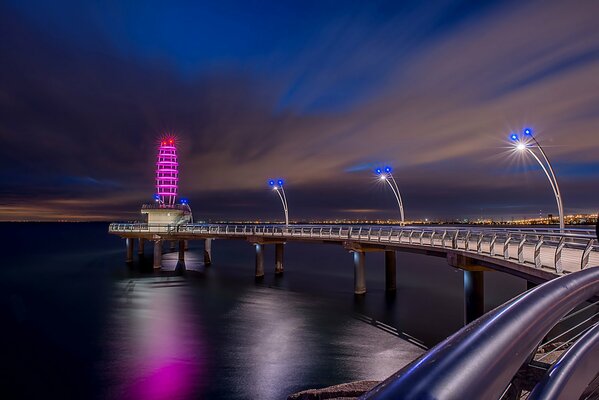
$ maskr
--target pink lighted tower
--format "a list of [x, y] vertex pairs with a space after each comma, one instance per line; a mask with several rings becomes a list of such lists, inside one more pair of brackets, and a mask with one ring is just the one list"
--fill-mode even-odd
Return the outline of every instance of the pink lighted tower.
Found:
[[161, 139], [159, 148], [156, 173], [156, 200], [166, 207], [172, 207], [175, 205], [178, 188], [178, 168], [176, 144], [174, 138]]

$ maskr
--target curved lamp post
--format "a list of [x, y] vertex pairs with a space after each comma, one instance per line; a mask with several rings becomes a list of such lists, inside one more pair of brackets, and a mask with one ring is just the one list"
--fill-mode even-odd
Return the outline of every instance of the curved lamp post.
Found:
[[268, 181], [269, 186], [275, 191], [276, 191], [281, 201], [283, 208], [285, 216], [285, 223], [287, 227], [289, 225], [288, 208], [287, 201], [284, 189], [284, 183], [283, 179], [276, 180], [272, 179]]
[[[533, 131], [529, 128], [524, 128], [522, 137], [515, 133], [510, 134], [510, 138], [514, 143], [517, 150], [522, 152], [526, 152], [529, 154], [538, 162], [549, 181], [557, 203], [559, 218], [560, 231], [564, 231], [564, 218], [563, 203], [561, 194], [557, 180], [552, 166], [544, 150], [534, 136]], [[537, 155], [537, 151], [541, 156]]]
[[188, 199], [184, 198], [181, 198], [180, 200], [181, 206], [186, 208], [189, 211], [190, 215], [190, 223], [193, 223], [193, 216], [192, 212]]
[[376, 168], [374, 172], [379, 176], [381, 180], [387, 183], [391, 189], [397, 201], [400, 213], [400, 225], [403, 226], [405, 225], [405, 220], [403, 203], [401, 195], [396, 181], [392, 173], [392, 169], [390, 166], [386, 166], [383, 168]]

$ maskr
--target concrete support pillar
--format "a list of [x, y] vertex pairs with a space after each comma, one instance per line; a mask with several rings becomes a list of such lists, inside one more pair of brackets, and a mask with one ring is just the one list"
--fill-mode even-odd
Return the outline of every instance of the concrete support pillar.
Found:
[[276, 244], [275, 245], [275, 274], [282, 274], [284, 270], [283, 259], [284, 261], [284, 244], [282, 243], [278, 243]]
[[139, 238], [138, 243], [138, 255], [140, 255], [140, 256], [144, 254], [144, 250], [145, 240], [144, 238]]
[[126, 238], [126, 262], [129, 263], [133, 262], [134, 238]]
[[178, 257], [178, 261], [183, 262], [185, 261], [185, 241], [181, 240], [179, 242]]
[[169, 248], [171, 252], [174, 252], [176, 247], [176, 242], [174, 240], [170, 240], [172, 241], [169, 241]]
[[397, 287], [396, 278], [397, 273], [396, 260], [396, 251], [385, 251], [385, 273], [386, 291], [395, 291]]
[[211, 245], [212, 239], [208, 238], [204, 240], [204, 264], [207, 266], [211, 265], [211, 259], [212, 261], [211, 252]]
[[353, 251], [354, 263], [354, 293], [360, 295], [366, 293], [365, 272], [365, 252], [361, 251]]
[[484, 314], [484, 271], [475, 271], [463, 270], [464, 282], [465, 315], [465, 323], [468, 324]]
[[184, 240], [184, 251], [187, 251], [189, 248], [189, 242], [188, 240]]
[[255, 246], [256, 253], [255, 268], [255, 275], [257, 278], [265, 276], [264, 275], [264, 245], [262, 244], [256, 243]]
[[154, 269], [160, 269], [161, 267], [162, 255], [162, 241], [160, 240], [155, 240], [154, 243], [154, 250], [153, 265]]

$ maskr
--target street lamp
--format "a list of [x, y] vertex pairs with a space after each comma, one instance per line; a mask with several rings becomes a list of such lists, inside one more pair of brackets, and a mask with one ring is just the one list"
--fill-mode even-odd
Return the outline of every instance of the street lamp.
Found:
[[378, 176], [380, 177], [380, 180], [384, 181], [388, 184], [392, 191], [397, 201], [400, 213], [400, 225], [403, 226], [405, 225], [405, 220], [403, 203], [399, 189], [396, 181], [392, 173], [392, 169], [390, 166], [386, 166], [383, 168], [376, 168], [374, 172]]
[[[545, 152], [540, 144], [533, 135], [533, 131], [529, 128], [524, 128], [522, 137], [515, 133], [510, 133], [510, 139], [514, 142], [515, 146], [518, 151], [527, 151], [538, 162], [549, 181], [556, 199], [558, 208], [560, 231], [563, 232], [564, 228], [564, 218], [563, 203], [561, 194], [557, 180], [552, 166]], [[533, 150], [535, 150], [541, 155], [540, 156]]]
[[288, 208], [287, 201], [284, 189], [284, 183], [283, 179], [279, 179], [275, 180], [271, 178], [268, 182], [269, 186], [277, 193], [281, 201], [283, 208], [285, 216], [285, 223], [287, 227], [289, 225]]

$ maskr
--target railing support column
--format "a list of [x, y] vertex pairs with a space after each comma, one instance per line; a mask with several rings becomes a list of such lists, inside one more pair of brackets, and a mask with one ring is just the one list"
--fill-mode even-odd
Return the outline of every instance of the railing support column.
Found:
[[134, 238], [126, 238], [125, 243], [126, 241], [126, 262], [129, 263], [133, 262]]
[[144, 255], [144, 251], [145, 239], [143, 238], [139, 238], [138, 241], [138, 254], [139, 256], [143, 256]]
[[282, 243], [276, 243], [275, 246], [275, 274], [282, 274], [284, 270], [284, 263], [283, 265], [284, 257], [284, 244]]
[[365, 270], [365, 252], [361, 251], [353, 251], [354, 263], [354, 294], [361, 295], [366, 293]]
[[212, 261], [211, 250], [211, 245], [212, 239], [208, 238], [204, 240], [204, 264], [207, 266], [211, 265]]
[[155, 269], [159, 269], [161, 268], [162, 256], [162, 241], [160, 240], [155, 240], [154, 243], [154, 247], [153, 268]]
[[396, 262], [396, 251], [385, 251], [385, 275], [386, 291], [395, 291], [397, 287], [396, 278], [397, 271]]
[[256, 242], [255, 247], [256, 252], [255, 267], [255, 276], [256, 278], [260, 278], [264, 276], [264, 245]]
[[185, 241], [183, 240], [179, 240], [178, 257], [178, 261], [183, 262], [185, 261]]
[[464, 278], [465, 324], [467, 324], [484, 315], [484, 271], [475, 271], [463, 270]]

